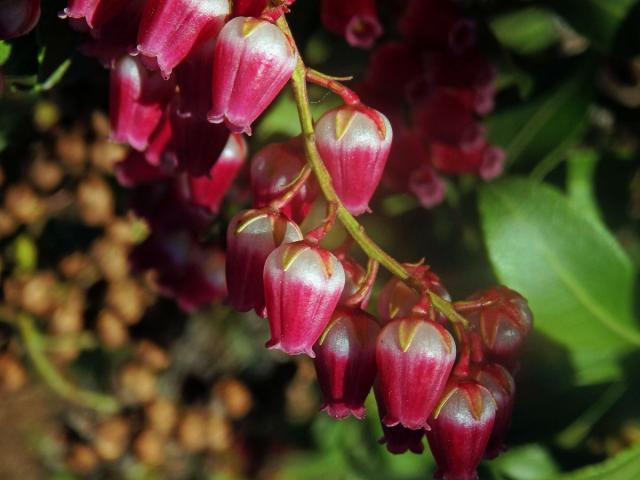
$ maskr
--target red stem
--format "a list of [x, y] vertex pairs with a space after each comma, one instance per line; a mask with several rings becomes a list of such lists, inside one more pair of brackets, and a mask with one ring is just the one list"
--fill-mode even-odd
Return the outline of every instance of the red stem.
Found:
[[347, 105], [355, 105], [360, 104], [360, 98], [356, 93], [333, 78], [309, 68], [306, 68], [306, 79], [310, 82], [323, 87], [340, 96]]
[[379, 267], [379, 263], [374, 259], [369, 258], [366, 274], [361, 283], [357, 291], [352, 296], [347, 299], [346, 304], [350, 306], [355, 306], [360, 305], [369, 294], [376, 279]]
[[331, 229], [336, 219], [337, 213], [337, 204], [334, 202], [329, 202], [327, 205], [327, 214], [320, 225], [316, 228], [309, 232], [305, 236], [305, 240], [309, 242], [314, 244], [318, 244], [327, 234]]

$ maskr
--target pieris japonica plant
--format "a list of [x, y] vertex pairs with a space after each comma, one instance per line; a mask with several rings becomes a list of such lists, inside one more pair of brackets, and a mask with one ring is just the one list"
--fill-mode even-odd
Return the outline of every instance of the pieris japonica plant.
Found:
[[[265, 346], [290, 354], [313, 357], [323, 401], [322, 410], [336, 419], [365, 417], [365, 398], [374, 391], [386, 446], [390, 453], [423, 452], [425, 435], [438, 466], [436, 477], [448, 480], [472, 480], [482, 457], [492, 458], [502, 452], [513, 405], [518, 358], [532, 326], [532, 314], [524, 297], [505, 287], [491, 287], [455, 303], [438, 275], [422, 260], [392, 258], [375, 243], [355, 217], [376, 209], [374, 198], [379, 185], [415, 196], [425, 208], [439, 204], [447, 193], [442, 175], [471, 174], [485, 180], [500, 175], [505, 153], [488, 143], [481, 118], [493, 108], [495, 69], [477, 49], [475, 23], [461, 15], [454, 3], [447, 0], [408, 0], [402, 9], [398, 40], [375, 44], [384, 32], [376, 1], [321, 1], [321, 19], [328, 31], [343, 36], [350, 45], [372, 50], [365, 78], [352, 89], [345, 84], [349, 79], [333, 77], [308, 67], [288, 25], [287, 14], [297, 7], [292, 0], [235, 1], [149, 0], [138, 2], [70, 1], [61, 14], [88, 33], [91, 48], [84, 49], [111, 67], [110, 113], [113, 139], [137, 150], [118, 166], [118, 179], [134, 190], [133, 209], [150, 224], [152, 235], [134, 253], [138, 268], [160, 270], [163, 291], [191, 309], [221, 296], [220, 279], [226, 277], [226, 298], [234, 309], [267, 318], [270, 334]], [[249, 155], [246, 139], [257, 127], [257, 121], [288, 83], [296, 105], [302, 135], [266, 145]], [[240, 176], [246, 159], [252, 204], [227, 220], [224, 275], [219, 262], [198, 264], [197, 245], [214, 218], [222, 217], [225, 194], [249, 201], [233, 181]], [[342, 103], [313, 118], [307, 91], [310, 84], [336, 94]], [[369, 301], [380, 265], [392, 274], [370, 309]], [[328, 249], [323, 240], [340, 223], [349, 237], [342, 245]], [[27, 27], [35, 13], [25, 8], [4, 36]], [[193, 291], [186, 299], [178, 269], [190, 267]], [[129, 9], [126, 19], [137, 27], [117, 33], [113, 25]], [[327, 216], [314, 222], [310, 212], [321, 201]], [[175, 268], [167, 269], [163, 259], [170, 258]], [[366, 267], [355, 259], [366, 257]]]

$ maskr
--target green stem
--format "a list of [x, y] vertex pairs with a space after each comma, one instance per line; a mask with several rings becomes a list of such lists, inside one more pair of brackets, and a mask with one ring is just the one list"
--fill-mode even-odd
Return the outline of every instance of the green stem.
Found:
[[[317, 179], [323, 194], [327, 201], [337, 204], [337, 216], [347, 231], [369, 258], [375, 259], [394, 275], [402, 280], [420, 292], [423, 290], [418, 281], [411, 276], [401, 263], [396, 260], [379, 247], [366, 233], [364, 228], [350, 213], [344, 206], [333, 187], [331, 177], [322, 160], [315, 143], [315, 134], [312, 114], [310, 109], [306, 82], [307, 70], [299, 51], [297, 51], [297, 64], [291, 78], [291, 85], [299, 116], [307, 159]], [[428, 293], [435, 307], [448, 317], [453, 322], [458, 322], [466, 325], [467, 321], [457, 313], [450, 303], [430, 290]], [[283, 14], [277, 21], [277, 25], [291, 40], [291, 44], [297, 48], [287, 22]]]
[[18, 315], [17, 324], [27, 353], [35, 369], [50, 388], [63, 398], [73, 403], [107, 414], [113, 414], [119, 410], [118, 402], [112, 397], [94, 392], [81, 389], [66, 380], [53, 366], [45, 354], [46, 345], [45, 341], [35, 326], [33, 318], [28, 315], [22, 313]]

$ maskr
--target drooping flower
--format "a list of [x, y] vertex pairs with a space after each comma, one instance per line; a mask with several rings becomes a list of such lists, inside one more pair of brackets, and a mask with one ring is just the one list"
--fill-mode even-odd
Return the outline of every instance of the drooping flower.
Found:
[[282, 31], [270, 22], [254, 18], [236, 17], [227, 23], [221, 31], [216, 44], [213, 74], [212, 95], [212, 107], [208, 115], [209, 121], [213, 123], [225, 123], [232, 132], [250, 134], [253, 121], [267, 108], [289, 79], [296, 65], [297, 57], [294, 49]]
[[322, 0], [321, 5], [321, 19], [326, 29], [336, 34], [344, 36], [348, 43], [355, 47], [368, 48], [372, 47], [376, 39], [384, 32], [379, 20], [375, 0], [352, 0], [348, 1], [336, 0]]
[[6, 40], [18, 37], [26, 34], [32, 30], [38, 22], [41, 13], [40, 0], [0, 0], [0, 40]]
[[357, 215], [364, 213], [369, 209], [368, 204], [380, 181], [391, 146], [392, 136], [391, 124], [383, 114], [367, 107], [345, 105], [326, 112], [318, 121], [316, 127], [316, 144], [324, 162], [332, 178], [334, 187], [345, 206], [352, 214]]
[[326, 327], [341, 295], [344, 285], [344, 271], [338, 259], [328, 251], [304, 241], [280, 246], [269, 255], [264, 267], [264, 281], [266, 308], [272, 338], [267, 343], [267, 347], [279, 349], [291, 355], [304, 354], [315, 357], [313, 346]]

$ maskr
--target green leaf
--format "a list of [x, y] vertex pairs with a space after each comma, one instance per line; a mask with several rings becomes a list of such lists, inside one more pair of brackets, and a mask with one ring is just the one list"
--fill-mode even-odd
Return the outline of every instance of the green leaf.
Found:
[[626, 17], [638, 0], [560, 0], [550, 3], [567, 21], [576, 31], [585, 36], [600, 50], [608, 50], [611, 46], [619, 29]]
[[0, 66], [2, 66], [9, 58], [10, 57], [12, 48], [10, 44], [9, 44], [4, 41], [0, 41]]
[[640, 478], [640, 443], [620, 453], [614, 457], [599, 464], [583, 468], [559, 477], [551, 477], [547, 480], [600, 480], [604, 479], [609, 480], [630, 480]]
[[632, 315], [632, 296], [634, 273], [631, 262], [619, 245], [606, 229], [571, 206], [570, 202], [557, 189], [525, 179], [512, 178], [486, 185], [480, 192], [479, 206], [482, 224], [491, 262], [500, 281], [523, 294], [529, 301], [535, 318], [534, 327], [566, 349], [571, 358], [576, 384], [592, 384], [617, 378], [621, 372], [618, 359], [640, 346], [640, 333]]
[[569, 152], [567, 167], [567, 195], [574, 208], [582, 212], [586, 215], [597, 221], [602, 221], [601, 214], [595, 196], [594, 187], [596, 167], [599, 159], [599, 155], [594, 149], [582, 148], [573, 150]]
[[553, 14], [546, 9], [534, 7], [530, 7], [507, 13], [493, 18], [490, 22], [490, 26], [493, 32], [502, 45], [517, 53], [525, 55], [532, 54], [548, 48], [558, 41], [559, 37]]
[[549, 452], [542, 446], [534, 444], [520, 446], [510, 449], [496, 459], [490, 462], [491, 468], [513, 480], [541, 480], [546, 479], [558, 472], [558, 468]]
[[553, 90], [521, 103], [516, 106], [492, 114], [487, 121], [490, 141], [505, 148], [510, 163], [530, 163], [537, 162], [555, 152], [561, 151], [570, 146], [567, 140], [581, 133], [585, 127], [587, 110], [593, 95], [593, 84], [591, 63], [579, 69]]

